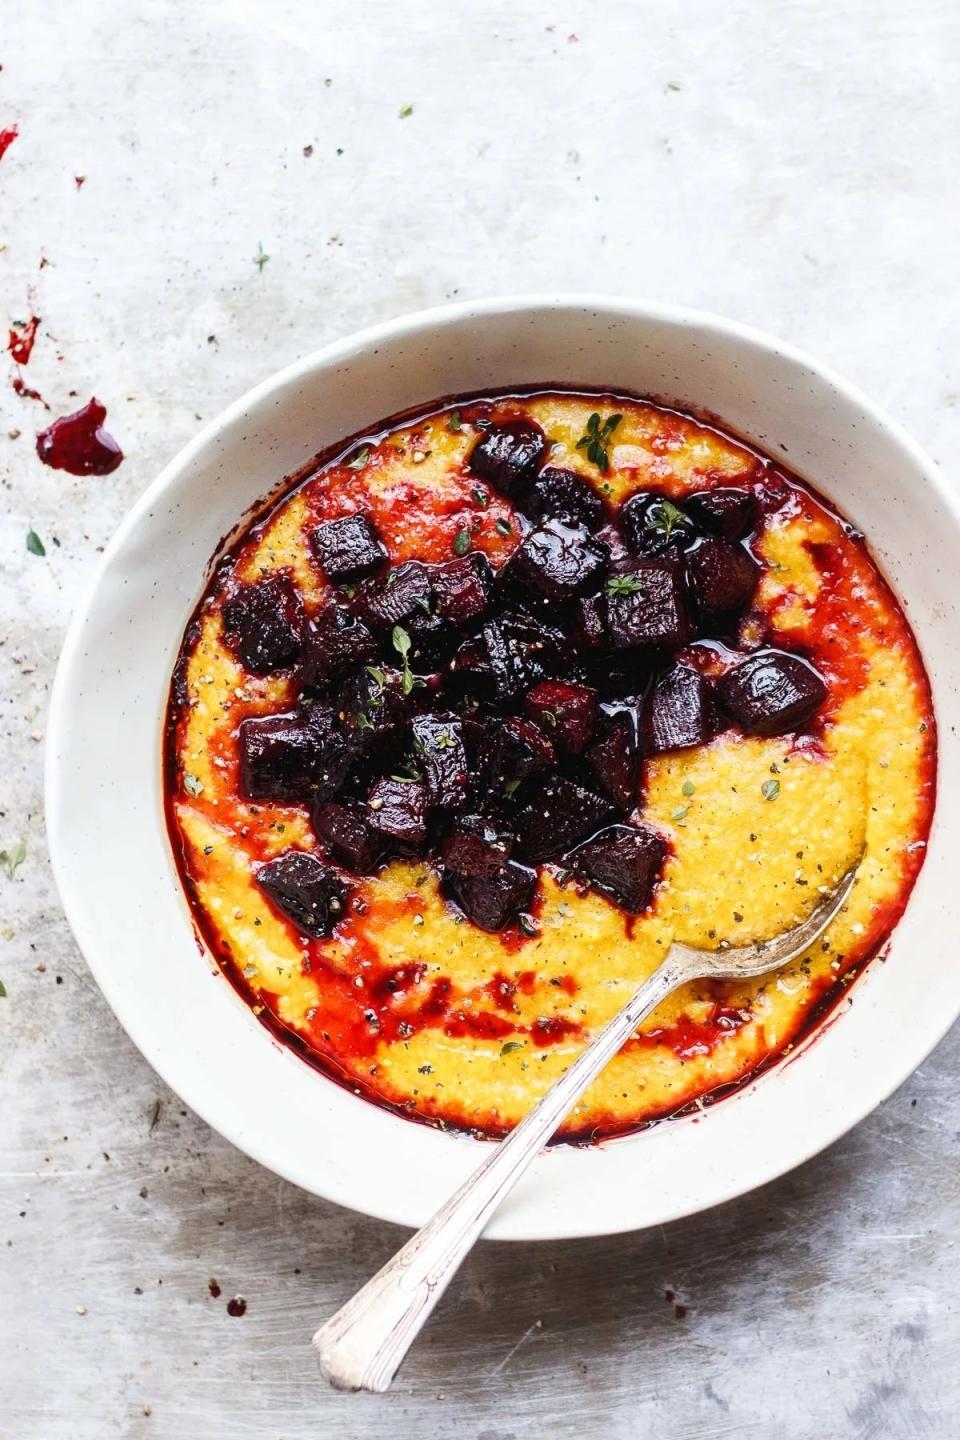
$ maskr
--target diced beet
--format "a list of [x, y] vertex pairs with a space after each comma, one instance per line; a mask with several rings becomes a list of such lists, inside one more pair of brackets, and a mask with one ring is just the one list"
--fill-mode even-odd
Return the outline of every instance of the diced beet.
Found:
[[312, 783], [323, 759], [322, 740], [302, 712], [246, 718], [239, 725], [237, 734], [241, 793], [248, 799], [283, 801], [305, 799], [310, 794]]
[[561, 855], [614, 818], [614, 811], [610, 801], [555, 773], [544, 782], [535, 798], [517, 817], [517, 829], [522, 853], [532, 864]]
[[463, 807], [467, 796], [467, 760], [460, 720], [453, 714], [422, 714], [414, 718], [412, 725], [415, 752], [423, 769], [430, 802], [436, 808], [455, 810]]
[[541, 461], [546, 445], [544, 433], [537, 423], [524, 419], [489, 426], [475, 445], [469, 457], [468, 468], [472, 474], [508, 495], [534, 471]]
[[760, 573], [759, 567], [741, 544], [718, 538], [708, 538], [687, 556], [687, 575], [691, 591], [702, 611], [709, 614], [726, 613], [736, 610], [747, 603], [756, 588]]
[[690, 514], [707, 530], [727, 540], [738, 540], [755, 528], [759, 514], [759, 506], [755, 495], [748, 491], [737, 488], [725, 486], [688, 496], [684, 503]]
[[483, 640], [469, 639], [460, 646], [450, 663], [448, 682], [453, 691], [476, 697], [485, 697], [493, 694], [496, 686], [494, 671], [489, 658], [487, 647]]
[[369, 629], [343, 606], [330, 603], [309, 627], [304, 642], [300, 683], [304, 690], [323, 690], [350, 672], [375, 661], [377, 654], [376, 642]]
[[635, 826], [618, 824], [605, 829], [572, 852], [569, 857], [570, 865], [588, 880], [592, 888], [611, 898], [629, 913], [639, 914], [649, 906], [667, 850], [666, 843], [657, 832], [644, 825]]
[[489, 932], [499, 931], [522, 911], [527, 910], [532, 903], [537, 883], [537, 874], [535, 870], [511, 860], [505, 863], [495, 873], [479, 876], [451, 872], [446, 877], [446, 889], [471, 921], [480, 928]]
[[606, 546], [581, 525], [569, 525], [559, 520], [548, 520], [526, 537], [510, 561], [510, 576], [513, 581], [549, 600], [558, 601], [573, 597], [597, 585], [607, 563], [609, 552]]
[[698, 671], [681, 664], [675, 664], [656, 684], [643, 709], [642, 722], [642, 748], [645, 754], [655, 754], [705, 743], [717, 731], [711, 681]]
[[240, 584], [223, 606], [222, 616], [227, 642], [248, 671], [258, 675], [268, 674], [292, 666], [299, 659], [306, 621], [300, 594], [287, 574], [278, 574], [252, 584]]
[[608, 642], [608, 631], [606, 601], [604, 596], [599, 594], [582, 598], [577, 602], [577, 640], [584, 649], [596, 649], [604, 647]]
[[255, 875], [256, 883], [268, 897], [301, 931], [318, 938], [328, 935], [344, 913], [345, 890], [336, 873], [311, 853], [292, 850], [261, 866]]
[[430, 576], [436, 614], [452, 626], [459, 628], [482, 615], [489, 607], [493, 586], [492, 570], [486, 556], [479, 552], [472, 552], [449, 563], [432, 567]]
[[569, 646], [562, 631], [520, 613], [508, 613], [482, 626], [482, 639], [493, 680], [493, 687], [500, 700], [516, 699], [548, 675], [567, 668], [569, 661]]
[[314, 807], [312, 818], [313, 829], [318, 838], [329, 850], [337, 861], [356, 873], [367, 874], [373, 870], [383, 850], [383, 839], [369, 822], [369, 812], [365, 807], [353, 804], [347, 805], [328, 800]]
[[509, 797], [521, 783], [554, 763], [555, 755], [553, 745], [541, 729], [530, 721], [515, 717], [488, 720], [486, 727], [486, 739], [482, 749], [482, 784], [497, 797], [505, 794]]
[[427, 787], [418, 781], [406, 781], [385, 777], [376, 781], [370, 791], [367, 800], [371, 825], [386, 841], [405, 850], [418, 850], [426, 842], [429, 798]]
[[677, 648], [685, 644], [690, 632], [682, 576], [678, 567], [668, 559], [641, 561], [629, 575], [618, 577], [619, 585], [612, 582], [607, 598], [607, 619], [610, 642], [617, 648], [632, 648], [646, 646]]
[[347, 729], [356, 734], [366, 752], [379, 758], [396, 748], [405, 735], [407, 722], [413, 710], [412, 699], [403, 692], [403, 675], [394, 669], [373, 666], [357, 672], [344, 683], [338, 695], [338, 713]]
[[479, 879], [485, 878], [498, 872], [510, 857], [516, 836], [501, 827], [495, 826], [484, 816], [470, 814], [460, 817], [445, 841], [442, 852], [443, 863], [447, 869]]
[[555, 518], [583, 525], [590, 530], [596, 530], [603, 524], [605, 512], [601, 497], [590, 483], [576, 471], [547, 465], [533, 483], [524, 502], [526, 513], [533, 519]]
[[653, 556], [662, 554], [672, 549], [683, 549], [697, 537], [697, 526], [690, 516], [674, 501], [655, 492], [638, 492], [631, 496], [620, 509], [621, 528], [631, 548], [639, 555]]
[[639, 708], [636, 704], [611, 702], [600, 704], [597, 725], [598, 734], [586, 753], [587, 762], [601, 788], [620, 810], [630, 810], [634, 805], [639, 774]]
[[724, 707], [745, 732], [760, 735], [782, 734], [799, 728], [807, 722], [826, 699], [827, 687], [819, 673], [802, 657], [777, 650], [764, 650], [751, 656], [724, 674], [719, 681], [719, 696]]
[[596, 692], [588, 687], [561, 681], [545, 681], [533, 688], [526, 697], [524, 703], [525, 714], [560, 748], [575, 753], [581, 752], [588, 743], [593, 732], [596, 709]]
[[387, 558], [387, 552], [370, 520], [364, 515], [357, 513], [319, 524], [312, 532], [311, 544], [327, 578], [334, 583], [352, 581], [365, 577], [380, 567]]
[[362, 733], [342, 723], [340, 717], [329, 705], [318, 702], [309, 702], [304, 707], [310, 728], [320, 747], [319, 759], [312, 778], [313, 796], [317, 802], [331, 798], [341, 789], [355, 765], [360, 761], [367, 747]]
[[389, 569], [384, 576], [367, 582], [355, 597], [354, 604], [368, 624], [374, 627], [388, 629], [413, 615], [429, 613], [431, 605], [431, 585], [428, 567], [418, 561], [409, 561]]

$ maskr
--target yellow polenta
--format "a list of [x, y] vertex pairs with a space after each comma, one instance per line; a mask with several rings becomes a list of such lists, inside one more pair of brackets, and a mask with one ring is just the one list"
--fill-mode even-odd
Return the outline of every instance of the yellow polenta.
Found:
[[[265, 1021], [298, 1038], [306, 1054], [366, 1094], [419, 1116], [495, 1132], [513, 1124], [661, 960], [673, 939], [708, 948], [772, 935], [798, 922], [866, 847], [857, 883], [842, 914], [806, 957], [774, 976], [743, 984], [692, 986], [666, 1001], [584, 1097], [567, 1123], [568, 1134], [609, 1134], [669, 1113], [739, 1080], [792, 1042], [818, 1007], [881, 945], [903, 906], [922, 859], [933, 800], [935, 745], [928, 687], [909, 627], [863, 545], [808, 488], [711, 427], [654, 405], [621, 398], [605, 474], [577, 445], [593, 413], [614, 408], [611, 400], [552, 393], [451, 407], [384, 433], [355, 463], [328, 462], [277, 504], [265, 521], [243, 536], [214, 577], [185, 640], [170, 712], [170, 817], [174, 842], [200, 928], [216, 956]], [[642, 815], [669, 840], [669, 855], [650, 911], [634, 918], [553, 867], [544, 867], [534, 934], [488, 934], [471, 924], [441, 896], [436, 868], [423, 861], [395, 859], [371, 877], [352, 879], [349, 912], [330, 938], [311, 941], [275, 910], [253, 880], [257, 864], [290, 849], [319, 851], [305, 806], [249, 803], [238, 792], [236, 732], [241, 720], [294, 705], [297, 691], [290, 675], [258, 677], [245, 671], [224, 642], [221, 609], [226, 582], [291, 574], [312, 615], [331, 593], [306, 543], [309, 524], [362, 507], [372, 513], [392, 559], [449, 560], [465, 525], [496, 567], [518, 543], [508, 500], [490, 495], [480, 510], [464, 462], [479, 433], [475, 420], [504, 415], [533, 417], [554, 444], [550, 462], [578, 471], [615, 507], [638, 489], [674, 497], [734, 483], [765, 493], [764, 520], [751, 546], [764, 571], [741, 637], [803, 649], [828, 680], [828, 713], [814, 744], [725, 731], [705, 746], [653, 756], [644, 763]]]

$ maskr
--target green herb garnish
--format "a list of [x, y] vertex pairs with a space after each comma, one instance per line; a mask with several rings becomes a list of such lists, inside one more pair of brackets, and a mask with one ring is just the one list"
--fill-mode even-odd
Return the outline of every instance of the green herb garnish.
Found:
[[585, 450], [588, 460], [599, 468], [605, 474], [609, 468], [607, 446], [614, 432], [622, 420], [622, 414], [609, 415], [602, 423], [599, 412], [593, 412], [588, 419], [585, 433], [576, 444], [576, 448]]
[[642, 583], [636, 575], [622, 575], [613, 577], [606, 582], [605, 589], [608, 595], [613, 596], [638, 594], [642, 589]]
[[371, 677], [379, 688], [383, 689], [386, 683], [386, 679], [384, 671], [378, 667], [368, 666], [366, 668], [367, 672]]
[[6, 875], [8, 879], [12, 880], [16, 871], [26, 858], [27, 851], [26, 842], [21, 838], [8, 850], [0, 850], [0, 867]]
[[185, 772], [183, 776], [183, 784], [185, 790], [191, 797], [196, 798], [202, 793], [204, 788], [202, 783], [196, 776], [189, 772]]
[[671, 815], [671, 821], [679, 824], [685, 819], [690, 809], [689, 805], [684, 805], [676, 808]]
[[356, 470], [362, 469], [366, 464], [370, 455], [370, 446], [363, 446], [357, 453], [351, 461], [347, 462], [347, 467]]
[[664, 498], [651, 505], [644, 518], [645, 527], [662, 535], [664, 540], [669, 540], [674, 530], [678, 527], [684, 527], [687, 523], [687, 516], [675, 505], [669, 500]]
[[32, 529], [27, 533], [26, 540], [26, 548], [28, 552], [36, 556], [42, 557], [46, 555], [46, 549], [39, 535]]
[[524, 1048], [524, 1042], [516, 1041], [507, 1041], [501, 1047], [499, 1053], [500, 1058], [501, 1058], [517, 1050]]
[[509, 798], [513, 798], [521, 782], [519, 778], [507, 782], [504, 787], [504, 794]]
[[458, 532], [455, 538], [454, 545], [455, 553], [459, 556], [463, 556], [470, 549], [471, 543], [471, 536], [468, 528], [462, 527]]
[[502, 535], [511, 535], [513, 532], [510, 523], [502, 518], [498, 518], [495, 523], [496, 530]]
[[472, 495], [479, 508], [485, 509], [489, 503], [489, 493], [475, 487], [472, 491]]
[[765, 800], [770, 801], [776, 799], [780, 791], [780, 781], [777, 779], [769, 779], [763, 783], [761, 788], [762, 794]]
[[456, 433], [460, 431], [462, 427], [461, 415], [459, 411], [454, 411], [450, 413], [447, 421], [446, 428], [449, 433]]
[[371, 730], [374, 728], [371, 722], [365, 713], [361, 711], [357, 715], [356, 724], [356, 728], [362, 730]]
[[403, 627], [395, 625], [392, 632], [392, 643], [394, 648], [401, 657], [403, 668], [403, 679], [402, 686], [403, 694], [407, 696], [412, 693], [416, 683], [409, 664], [409, 653], [411, 645], [411, 639], [409, 634]]
[[691, 797], [695, 792], [695, 787], [693, 782], [689, 780], [685, 780], [681, 788], [682, 794], [686, 797]]
[[533, 937], [537, 936], [539, 932], [531, 917], [521, 911], [517, 918], [518, 927], [523, 934], [528, 937]]

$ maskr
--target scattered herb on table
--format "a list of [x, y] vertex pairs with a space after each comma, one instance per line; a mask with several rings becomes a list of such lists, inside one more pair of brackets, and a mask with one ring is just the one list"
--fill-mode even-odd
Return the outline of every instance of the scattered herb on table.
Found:
[[403, 105], [402, 105], [398, 113], [398, 118], [407, 118], [414, 113], [414, 106], [408, 103]]
[[4, 983], [0, 980], [0, 998], [7, 998], [7, 991]]
[[599, 412], [593, 412], [588, 419], [585, 432], [577, 443], [575, 448], [585, 450], [588, 460], [605, 473], [609, 469], [608, 444], [623, 417], [619, 414], [610, 415], [602, 423]]
[[43, 542], [37, 533], [32, 529], [28, 531], [26, 538], [26, 550], [33, 555], [42, 557], [46, 555], [46, 549]]
[[258, 272], [261, 273], [265, 264], [270, 260], [270, 255], [263, 251], [262, 242], [258, 242], [258, 248], [257, 253], [253, 258], [253, 262], [258, 268]]
[[9, 850], [0, 850], [0, 867], [8, 878], [12, 880], [16, 871], [26, 858], [27, 851], [26, 842], [20, 838]]

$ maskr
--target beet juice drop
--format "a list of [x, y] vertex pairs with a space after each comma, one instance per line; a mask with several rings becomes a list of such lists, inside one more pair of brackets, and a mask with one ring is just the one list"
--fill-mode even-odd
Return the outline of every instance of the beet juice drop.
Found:
[[123, 460], [123, 453], [114, 438], [102, 428], [107, 409], [93, 397], [81, 410], [59, 418], [37, 436], [36, 448], [40, 459], [51, 468], [62, 469], [74, 475], [106, 475], [115, 470]]

